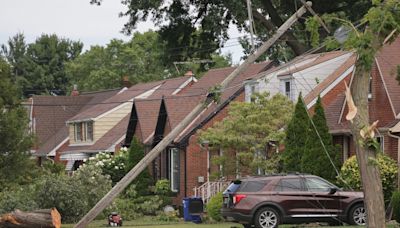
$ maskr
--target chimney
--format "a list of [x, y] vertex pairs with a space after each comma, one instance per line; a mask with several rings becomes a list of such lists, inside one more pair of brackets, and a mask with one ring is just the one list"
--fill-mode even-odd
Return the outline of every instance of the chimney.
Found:
[[129, 88], [133, 85], [132, 84], [129, 80], [129, 77], [128, 76], [124, 76], [122, 82], [122, 86], [128, 88]]
[[79, 92], [77, 88], [77, 86], [75, 83], [73, 86], [73, 89], [71, 93], [71, 96], [79, 96]]
[[184, 76], [188, 76], [193, 77], [194, 75], [192, 71], [193, 70], [191, 70], [187, 71], [184, 75]]

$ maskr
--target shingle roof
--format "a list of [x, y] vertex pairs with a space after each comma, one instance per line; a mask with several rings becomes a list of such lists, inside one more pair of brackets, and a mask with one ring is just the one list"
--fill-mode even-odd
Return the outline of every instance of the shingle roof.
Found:
[[68, 136], [68, 134], [66, 130], [65, 121], [79, 112], [92, 98], [91, 96], [33, 96], [33, 105], [35, 132], [38, 148], [36, 151], [36, 155], [42, 155], [46, 154], [52, 150], [53, 146], [57, 146], [60, 142]]
[[379, 68], [382, 74], [382, 76], [388, 90], [389, 96], [395, 110], [396, 114], [400, 114], [400, 87], [399, 83], [396, 79], [397, 67], [400, 63], [400, 36], [394, 42], [388, 45], [385, 45], [377, 55], [376, 57]]
[[142, 139], [141, 141], [143, 142], [151, 136], [154, 132], [157, 122], [158, 115], [160, 109], [161, 99], [154, 99], [154, 98], [150, 100], [136, 100], [134, 105], [135, 105], [138, 117], [138, 122], [140, 126], [141, 133]]
[[141, 84], [134, 85], [128, 89], [124, 90], [109, 98], [90, 107], [86, 110], [69, 119], [69, 121], [73, 121], [84, 120], [94, 118], [114, 108], [123, 103], [128, 101], [141, 94], [161, 84], [163, 82], [157, 81], [158, 82], [153, 82]]
[[[204, 100], [208, 90], [210, 88], [221, 83], [226, 77], [236, 69], [236, 67], [228, 67], [226, 68], [214, 69], [207, 72], [201, 79], [191, 87], [187, 89], [184, 93], [180, 94], [182, 96], [194, 96], [185, 101], [189, 108], [179, 109], [179, 101], [170, 101], [170, 107], [167, 106], [168, 115], [170, 123], [174, 127], [200, 102]], [[261, 63], [253, 64], [246, 70], [233, 80], [221, 94], [220, 103], [224, 103], [238, 91], [243, 89], [243, 82], [248, 79], [251, 79], [259, 73], [273, 66], [271, 62], [263, 62]], [[219, 111], [220, 106], [214, 103], [206, 110], [191, 124], [173, 141], [179, 143], [208, 117], [214, 113]], [[177, 114], [174, 113], [170, 110], [175, 110]], [[198, 97], [193, 95], [202, 95]]]

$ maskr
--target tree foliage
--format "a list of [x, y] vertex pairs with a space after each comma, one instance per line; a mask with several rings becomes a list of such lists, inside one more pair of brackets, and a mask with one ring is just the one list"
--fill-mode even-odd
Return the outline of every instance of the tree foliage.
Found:
[[[197, 75], [209, 69], [203, 64], [192, 64], [178, 65], [179, 73], [174, 66], [171, 51], [161, 39], [159, 33], [153, 31], [149, 31], [144, 33], [134, 33], [132, 39], [127, 42], [120, 40], [113, 39], [105, 46], [93, 46], [87, 51], [74, 60], [68, 63], [66, 67], [67, 74], [73, 83], [78, 85], [79, 90], [88, 91], [116, 88], [120, 87], [123, 77], [127, 77], [133, 83], [145, 82], [165, 79], [171, 77], [182, 76], [185, 71], [191, 69]], [[208, 65], [209, 68], [216, 67], [224, 67], [230, 64], [228, 59], [213, 53], [211, 57], [214, 62]]]
[[284, 170], [290, 172], [302, 172], [302, 167], [301, 160], [302, 162], [302, 157], [306, 152], [306, 143], [308, 136], [310, 133], [310, 120], [304, 103], [300, 94], [298, 98], [294, 113], [287, 127], [286, 131], [285, 146], [285, 150], [283, 154], [283, 158]]
[[[162, 0], [140, 1], [127, 0], [122, 2], [126, 7], [126, 11], [119, 14], [128, 17], [127, 23], [124, 25], [123, 32], [130, 34], [138, 23], [150, 19], [160, 27], [161, 37], [166, 43], [168, 47], [175, 47], [174, 55], [180, 55], [179, 60], [183, 57], [194, 57], [205, 58], [219, 48], [228, 38], [227, 32], [230, 25], [234, 25], [240, 30], [248, 30], [248, 19], [246, 1], [211, 0], [171, 1]], [[301, 6], [300, 1], [254, 0], [252, 6], [257, 40], [265, 40], [291, 15]], [[293, 52], [289, 51], [289, 47], [298, 55], [305, 52], [310, 45], [310, 41], [305, 30], [305, 20], [300, 19], [300, 23], [294, 26], [292, 30], [287, 32], [284, 38], [285, 42], [278, 42], [269, 52], [270, 58], [284, 60], [293, 56]], [[327, 1], [321, 0], [313, 0], [313, 8], [318, 14], [333, 13], [343, 16], [353, 21], [359, 20], [372, 4], [369, 0], [356, 1], [350, 0]], [[100, 5], [103, 0], [90, 0], [91, 3]], [[320, 30], [321, 35], [326, 37], [326, 32]], [[245, 53], [250, 54], [247, 47]], [[193, 32], [199, 27], [198, 33]], [[248, 37], [243, 40], [249, 41]]]
[[[229, 108], [228, 115], [223, 121], [216, 123], [216, 125], [200, 133], [200, 141], [208, 141], [212, 149], [223, 149], [225, 154], [214, 160], [214, 162], [223, 166], [223, 175], [256, 173], [259, 168], [264, 169], [266, 165], [267, 150], [269, 142], [279, 142], [283, 140], [286, 134], [282, 130], [291, 117], [293, 106], [291, 102], [285, 97], [279, 94], [271, 97], [266, 93], [264, 94], [256, 94], [254, 98], [254, 102], [249, 103], [241, 102], [232, 102]], [[233, 155], [236, 159], [231, 159]]]
[[[338, 149], [333, 145], [332, 136], [329, 132], [329, 130], [325, 116], [324, 109], [321, 102], [321, 98], [318, 97], [315, 107], [315, 112], [312, 118], [314, 125], [310, 124], [309, 134], [306, 140], [304, 153], [301, 159], [302, 172], [308, 173], [320, 176], [326, 179], [331, 181], [335, 180], [337, 174], [335, 170], [340, 168], [340, 154]], [[332, 167], [332, 163], [333, 163], [335, 167]]]
[[[396, 188], [397, 172], [398, 172], [396, 162], [391, 158], [385, 154], [379, 153], [377, 157], [376, 163], [379, 168], [381, 177], [385, 201], [388, 202], [393, 192]], [[357, 190], [361, 190], [362, 186], [360, 174], [356, 156], [352, 156], [352, 157], [345, 161], [340, 171], [340, 176], [337, 178], [339, 183], [340, 183], [346, 188], [351, 188]]]
[[32, 144], [32, 138], [28, 130], [28, 123], [29, 123], [26, 109], [21, 104], [18, 90], [12, 81], [11, 70], [10, 66], [0, 56], [0, 139], [0, 185], [5, 187], [13, 183], [19, 184], [24, 183], [29, 183], [34, 177], [37, 170], [33, 161], [30, 160], [30, 148]]
[[7, 45], [2, 45], [2, 54], [12, 66], [13, 80], [22, 90], [24, 96], [35, 94], [53, 93], [59, 95], [65, 95], [67, 90], [69, 89], [70, 81], [65, 72], [65, 63], [74, 59], [79, 55], [82, 49], [83, 45], [81, 42], [72, 41], [68, 39], [60, 38], [56, 34], [50, 35], [44, 34], [37, 38], [35, 42], [30, 44], [26, 44], [23, 34], [18, 34], [11, 38], [10, 38]]
[[[145, 155], [144, 149], [142, 144], [140, 142], [136, 137], [134, 137], [131, 143], [128, 153], [128, 158], [126, 170], [128, 172], [140, 162]], [[150, 173], [148, 168], [147, 168], [141, 172], [136, 179], [131, 183], [136, 185], [138, 193], [141, 195], [145, 195], [149, 193], [149, 188], [153, 183]]]

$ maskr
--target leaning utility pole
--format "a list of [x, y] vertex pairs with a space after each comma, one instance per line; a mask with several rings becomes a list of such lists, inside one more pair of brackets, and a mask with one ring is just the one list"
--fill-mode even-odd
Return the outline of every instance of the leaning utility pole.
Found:
[[[118, 194], [122, 192], [162, 151], [204, 110], [206, 105], [200, 103], [160, 142], [130, 171], [93, 207], [75, 226], [75, 228], [84, 228], [116, 198]], [[252, 54], [221, 83], [221, 88], [222, 90], [239, 75], [251, 64], [275, 43], [303, 14], [307, 12], [306, 6], [303, 6], [294, 14], [280, 27], [279, 27], [274, 35]], [[210, 93], [206, 100], [206, 104], [213, 102], [213, 97]], [[307, 5], [311, 6], [312, 2], [307, 2]]]

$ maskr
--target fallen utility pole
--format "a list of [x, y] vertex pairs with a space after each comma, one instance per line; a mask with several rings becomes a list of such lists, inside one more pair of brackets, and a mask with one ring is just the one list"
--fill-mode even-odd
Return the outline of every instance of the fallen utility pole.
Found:
[[[94, 206], [75, 226], [75, 228], [84, 228], [116, 198], [119, 193], [120, 193], [163, 151], [192, 121], [194, 119], [205, 109], [206, 105], [200, 103], [160, 142], [131, 170]], [[305, 6], [303, 6], [294, 14], [281, 26], [277, 30], [275, 34], [252, 54], [225, 79], [221, 84], [221, 90], [227, 87], [230, 82], [248, 68], [248, 66], [254, 62], [280, 38], [307, 10]], [[213, 102], [213, 96], [207, 96], [206, 104]], [[312, 5], [312, 2], [307, 2], [308, 7]]]

